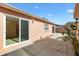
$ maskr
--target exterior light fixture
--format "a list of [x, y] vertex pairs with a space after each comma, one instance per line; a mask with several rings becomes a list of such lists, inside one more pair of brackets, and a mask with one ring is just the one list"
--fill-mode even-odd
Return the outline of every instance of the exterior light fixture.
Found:
[[77, 18], [75, 18], [76, 22], [79, 22], [79, 19]]

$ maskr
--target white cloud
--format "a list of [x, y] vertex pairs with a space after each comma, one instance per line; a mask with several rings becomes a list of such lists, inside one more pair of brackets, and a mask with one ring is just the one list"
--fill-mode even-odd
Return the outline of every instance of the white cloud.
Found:
[[48, 14], [48, 16], [52, 16], [52, 14]]
[[73, 16], [70, 17], [73, 18]]
[[69, 13], [73, 13], [75, 11], [72, 9], [68, 9], [67, 12]]
[[35, 8], [39, 8], [39, 6], [35, 6]]

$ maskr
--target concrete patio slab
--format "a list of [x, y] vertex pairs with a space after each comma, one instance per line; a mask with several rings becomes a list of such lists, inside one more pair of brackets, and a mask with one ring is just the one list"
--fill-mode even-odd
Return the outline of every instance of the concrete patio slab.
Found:
[[[51, 39], [53, 38], [46, 38], [43, 40], [38, 41], [31, 45], [21, 48], [21, 50], [22, 48], [23, 53], [22, 57], [24, 55], [35, 56], [74, 56], [75, 54], [72, 44], [70, 41], [65, 41], [67, 42]], [[22, 55], [20, 53], [22, 53], [22, 52], [19, 52], [18, 54], [16, 52], [16, 51], [12, 53], [7, 54], [10, 55], [15, 55], [13, 54], [17, 55], [19, 54], [20, 54], [20, 56]]]
[[10, 53], [6, 54], [6, 56], [29, 56], [29, 54], [22, 49], [21, 49], [14, 51]]
[[30, 54], [36, 55], [44, 48], [52, 42], [53, 42], [53, 40], [45, 39], [46, 40], [42, 40], [31, 45], [27, 47], [27, 46], [23, 48], [25, 51], [30, 51], [32, 53]]

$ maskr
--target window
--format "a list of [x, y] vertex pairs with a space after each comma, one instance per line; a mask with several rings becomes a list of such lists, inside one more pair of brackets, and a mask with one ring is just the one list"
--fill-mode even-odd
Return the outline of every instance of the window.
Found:
[[44, 30], [48, 30], [48, 24], [45, 24], [44, 26]]

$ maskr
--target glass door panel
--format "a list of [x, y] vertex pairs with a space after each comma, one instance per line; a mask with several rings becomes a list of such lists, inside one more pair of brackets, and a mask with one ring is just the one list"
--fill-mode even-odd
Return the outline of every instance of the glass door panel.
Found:
[[19, 42], [19, 18], [14, 17], [10, 16], [6, 16], [6, 45], [9, 45], [14, 44]]
[[25, 20], [21, 20], [21, 42], [29, 39], [29, 30], [28, 25], [29, 27], [28, 23], [29, 22]]

